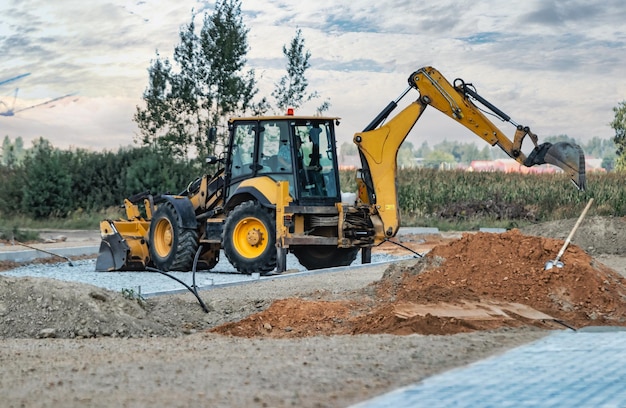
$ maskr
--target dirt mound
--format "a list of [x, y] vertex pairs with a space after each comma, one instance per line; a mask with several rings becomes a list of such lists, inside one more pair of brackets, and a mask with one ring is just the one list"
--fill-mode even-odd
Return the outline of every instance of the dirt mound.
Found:
[[[164, 310], [153, 302], [146, 301], [131, 292], [123, 293], [111, 291], [87, 284], [68, 282], [44, 278], [18, 278], [0, 275], [0, 338], [81, 338], [104, 337], [142, 337], [161, 336], [174, 337], [193, 330], [192, 320], [185, 314], [192, 314], [197, 308], [190, 307], [188, 302], [177, 306], [175, 298], [168, 302], [169, 310]], [[202, 317], [202, 312], [196, 312], [196, 317]]]
[[[626, 218], [622, 217], [605, 217], [595, 216], [585, 218], [572, 239], [572, 242], [582, 248], [588, 253], [592, 255], [601, 254], [615, 254], [622, 255], [626, 254]], [[527, 226], [520, 229], [522, 232], [529, 235], [547, 237], [564, 240], [566, 239], [576, 222], [576, 219], [568, 219]]]
[[554, 328], [557, 321], [576, 328], [591, 325], [626, 325], [626, 280], [614, 271], [595, 261], [576, 245], [570, 246], [562, 258], [565, 267], [545, 271], [545, 263], [555, 257], [564, 241], [548, 238], [523, 235], [518, 229], [501, 234], [481, 233], [463, 235], [461, 239], [434, 248], [422, 261], [392, 265], [381, 280], [352, 297], [350, 301], [341, 300], [329, 301], [286, 299], [275, 302], [265, 311], [252, 315], [241, 321], [230, 323], [214, 328], [213, 332], [238, 336], [299, 337], [312, 335], [378, 333], [409, 334], [449, 334], [507, 326], [513, 327], [532, 324], [539, 327]]

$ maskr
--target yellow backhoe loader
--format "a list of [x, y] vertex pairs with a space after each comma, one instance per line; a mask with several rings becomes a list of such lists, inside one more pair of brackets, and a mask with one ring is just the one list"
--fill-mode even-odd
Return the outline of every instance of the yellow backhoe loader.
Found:
[[[149, 266], [165, 271], [190, 271], [194, 265], [199, 269], [210, 270], [217, 264], [221, 251], [240, 273], [265, 273], [285, 271], [287, 251], [293, 253], [304, 267], [311, 269], [350, 265], [361, 249], [362, 262], [370, 262], [371, 248], [394, 236], [400, 225], [396, 187], [396, 159], [399, 148], [425, 109], [432, 106], [468, 129], [491, 145], [497, 146], [518, 162], [527, 167], [549, 163], [562, 169], [581, 191], [585, 186], [584, 154], [579, 146], [570, 143], [538, 144], [538, 137], [527, 127], [517, 124], [507, 115], [478, 94], [472, 85], [457, 78], [452, 85], [433, 67], [424, 67], [410, 75], [408, 88], [385, 108], [363, 131], [354, 135], [362, 165], [357, 177], [358, 193], [342, 195], [339, 184], [335, 128], [338, 118], [313, 116], [278, 116], [233, 118], [229, 122], [229, 140], [222, 157], [206, 159], [210, 163], [219, 165], [216, 174], [199, 177], [178, 195], [153, 195], [146, 193], [125, 200], [126, 220], [103, 220], [100, 225], [102, 242], [95, 270], [142, 270]], [[483, 110], [514, 126], [515, 132], [511, 140], [483, 114]], [[419, 96], [396, 115], [387, 120], [398, 104], [411, 90], [418, 90]], [[535, 147], [527, 156], [522, 152], [522, 144], [527, 136]]]

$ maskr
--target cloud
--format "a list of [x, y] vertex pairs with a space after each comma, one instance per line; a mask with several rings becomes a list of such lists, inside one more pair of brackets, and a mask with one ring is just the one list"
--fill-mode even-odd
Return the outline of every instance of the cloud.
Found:
[[543, 24], [551, 26], [578, 22], [592, 20], [600, 16], [605, 16], [607, 7], [611, 10], [611, 1], [602, 2], [602, 8], [597, 3], [585, 1], [575, 1], [561, 2], [554, 0], [542, 1], [537, 3], [537, 8], [522, 16], [522, 21], [528, 23], [534, 23]]
[[[300, 28], [312, 55], [309, 77], [312, 90], [331, 100], [331, 114], [343, 117], [340, 137], [347, 141], [405, 88], [409, 74], [424, 65], [435, 65], [449, 80], [459, 77], [475, 84], [481, 94], [521, 123], [528, 124], [541, 135], [564, 134], [584, 140], [594, 136], [611, 137], [612, 107], [625, 98], [626, 90], [622, 67], [626, 66], [626, 9], [620, 0], [563, 2], [538, 0], [512, 3], [498, 1], [446, 0], [428, 3], [405, 0], [374, 1], [354, 0], [339, 6], [335, 0], [317, 0], [313, 2], [246, 0], [241, 3], [244, 22], [249, 29], [248, 65], [257, 72], [261, 93], [268, 96], [287, 66], [282, 50]], [[49, 137], [55, 146], [82, 145], [93, 148], [130, 144], [137, 129], [131, 118], [147, 84], [147, 70], [157, 50], [165, 57], [171, 57], [181, 25], [189, 23], [194, 7], [199, 27], [204, 11], [212, 12], [215, 2], [163, 0], [129, 2], [124, 0], [58, 0], [13, 0], [0, 3], [0, 81], [29, 71], [32, 75], [10, 84], [0, 85], [0, 100], [7, 101], [19, 87], [16, 106], [22, 107], [78, 91], [78, 101], [68, 100], [53, 107], [33, 109], [12, 117], [0, 117], [0, 136]], [[415, 145], [455, 137], [465, 141], [481, 141], [436, 111], [425, 115], [409, 138]]]

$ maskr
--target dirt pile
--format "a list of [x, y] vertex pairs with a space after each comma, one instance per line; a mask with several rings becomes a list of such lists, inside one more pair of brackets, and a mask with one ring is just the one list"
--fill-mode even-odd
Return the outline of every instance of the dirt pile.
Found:
[[165, 334], [160, 326], [146, 318], [147, 312], [139, 302], [125, 298], [122, 294], [79, 283], [64, 282], [46, 278], [19, 278], [0, 276], [0, 316], [3, 322], [0, 326], [0, 337], [36, 337], [40, 338], [55, 337], [71, 338], [80, 337], [84, 338], [101, 336], [122, 337], [139, 332]]
[[[622, 255], [626, 254], [626, 217], [606, 217], [594, 216], [585, 218], [571, 241], [591, 255], [602, 254], [611, 254]], [[540, 236], [564, 240], [566, 239], [577, 220], [575, 219], [553, 221], [524, 227], [520, 230], [527, 235]]]
[[590, 325], [626, 325], [626, 280], [614, 271], [593, 259], [579, 247], [571, 245], [561, 259], [565, 267], [545, 270], [545, 263], [555, 257], [564, 241], [549, 238], [523, 235], [518, 229], [500, 234], [483, 233], [467, 234], [446, 245], [436, 246], [422, 261], [391, 265], [380, 281], [346, 299], [326, 300], [319, 294], [319, 299], [308, 300], [292, 298], [276, 301], [266, 310], [248, 317], [242, 321], [230, 323], [211, 329], [215, 332], [238, 336], [297, 337], [320, 335], [379, 333], [406, 334], [449, 334], [507, 326], [512, 327], [527, 325], [550, 328], [558, 327], [555, 320], [577, 328]]

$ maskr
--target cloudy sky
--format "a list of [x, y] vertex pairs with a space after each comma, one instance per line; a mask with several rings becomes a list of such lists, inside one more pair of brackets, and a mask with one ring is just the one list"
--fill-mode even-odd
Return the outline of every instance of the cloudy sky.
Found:
[[[344, 118], [338, 130], [340, 140], [347, 141], [370, 122], [379, 111], [406, 88], [408, 75], [422, 66], [434, 65], [451, 81], [459, 77], [474, 84], [480, 93], [519, 123], [529, 126], [540, 136], [565, 134], [583, 142], [595, 136], [610, 139], [614, 134], [608, 124], [613, 118], [612, 108], [626, 97], [626, 6], [622, 0], [559, 1], [555, 0], [442, 0], [435, 2], [416, 2], [408, 0], [294, 1], [242, 0], [242, 10], [249, 35], [248, 67], [255, 69], [262, 93], [269, 96], [285, 65], [282, 49], [299, 27], [312, 54], [312, 68], [307, 72], [311, 86], [331, 102], [330, 114]], [[137, 130], [132, 117], [147, 85], [147, 69], [158, 48], [161, 55], [171, 57], [181, 26], [191, 21], [191, 10], [213, 12], [214, 3], [196, 0], [156, 0], [136, 1], [114, 0], [3, 0], [0, 6], [0, 82], [28, 73], [26, 77], [0, 85], [0, 113], [15, 110], [14, 116], [0, 116], [0, 137], [23, 137], [28, 147], [33, 139], [42, 136], [59, 148], [115, 149], [132, 143]], [[408, 138], [416, 147], [426, 140], [431, 146], [444, 139], [485, 143], [435, 110], [429, 110]], [[69, 94], [73, 96], [30, 109], [21, 110]], [[498, 122], [502, 130], [512, 137], [512, 125]]]

